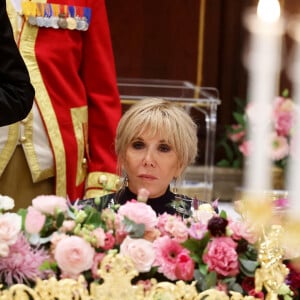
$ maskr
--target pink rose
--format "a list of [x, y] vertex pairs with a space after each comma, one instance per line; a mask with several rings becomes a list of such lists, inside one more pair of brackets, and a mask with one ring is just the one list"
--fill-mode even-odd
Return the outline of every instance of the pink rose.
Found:
[[18, 235], [21, 229], [21, 225], [22, 219], [21, 221], [21, 216], [15, 213], [7, 213], [0, 215], [0, 243], [8, 245], [8, 246], [13, 244], [17, 241]]
[[84, 271], [89, 270], [92, 266], [95, 253], [94, 248], [90, 244], [80, 237], [76, 236], [67, 236], [58, 242], [56, 246], [54, 256], [57, 263], [59, 267], [63, 273], [72, 276], [77, 276]]
[[237, 245], [231, 238], [227, 237], [218, 237], [209, 242], [207, 248], [207, 252], [204, 253], [203, 258], [204, 263], [208, 264], [209, 271], [215, 271], [220, 274], [224, 276], [234, 276], [239, 273], [239, 269], [238, 256], [236, 250], [235, 250]]
[[157, 217], [155, 211], [148, 205], [142, 202], [132, 201], [128, 201], [123, 205], [119, 208], [118, 213], [119, 216], [125, 216], [131, 220], [138, 224], [144, 224], [145, 226], [145, 230], [149, 230], [154, 227], [157, 223]]
[[51, 195], [42, 195], [35, 197], [32, 201], [32, 206], [36, 209], [43, 213], [53, 215], [55, 214], [56, 210], [62, 210], [60, 211], [66, 212], [68, 207], [67, 206], [67, 202], [65, 198], [57, 196]]
[[192, 280], [194, 276], [194, 269], [195, 265], [194, 262], [186, 252], [183, 252], [179, 254], [176, 259], [175, 274], [177, 278], [177, 279], [181, 280], [188, 281]]
[[123, 242], [120, 247], [120, 252], [122, 255], [130, 257], [134, 264], [138, 272], [149, 272], [154, 261], [155, 257], [154, 249], [153, 248], [152, 243], [144, 239], [133, 239], [128, 236]]
[[146, 203], [149, 197], [150, 193], [147, 189], [143, 188], [141, 188], [138, 192], [137, 199], [139, 202], [143, 202]]
[[27, 214], [25, 220], [25, 228], [27, 232], [31, 234], [35, 234], [39, 233], [42, 229], [44, 225], [47, 217], [38, 210], [31, 206], [29, 206], [27, 212]]

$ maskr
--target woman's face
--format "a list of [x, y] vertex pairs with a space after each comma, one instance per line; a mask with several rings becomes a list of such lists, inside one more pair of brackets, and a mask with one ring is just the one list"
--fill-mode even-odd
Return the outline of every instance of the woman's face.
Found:
[[150, 193], [149, 198], [153, 198], [158, 197], [164, 194], [168, 186], [174, 177], [178, 177], [180, 175], [181, 169], [178, 162], [178, 157], [174, 150], [161, 135], [157, 135], [151, 138], [146, 130], [141, 136], [136, 137], [129, 145], [126, 151], [123, 166], [128, 176], [128, 184], [129, 188], [133, 193], [137, 194], [140, 188], [146, 188]]

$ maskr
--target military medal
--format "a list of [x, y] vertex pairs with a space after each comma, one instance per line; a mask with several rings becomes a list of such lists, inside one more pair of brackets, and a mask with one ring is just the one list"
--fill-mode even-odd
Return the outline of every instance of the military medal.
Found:
[[31, 0], [22, 1], [22, 10], [25, 17], [28, 23], [32, 26], [45, 27], [45, 28], [62, 29], [77, 30], [84, 31], [88, 30], [91, 18], [91, 8], [85, 7], [58, 4], [50, 3], [32, 2]]

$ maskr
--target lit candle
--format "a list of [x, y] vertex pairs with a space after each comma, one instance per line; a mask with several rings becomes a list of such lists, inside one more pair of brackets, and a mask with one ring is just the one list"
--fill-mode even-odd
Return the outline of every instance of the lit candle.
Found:
[[280, 8], [278, 0], [260, 0], [256, 12], [250, 11], [245, 17], [245, 23], [251, 35], [250, 36], [249, 50], [246, 64], [249, 72], [248, 91], [249, 122], [248, 135], [250, 142], [250, 153], [246, 161], [244, 184], [247, 191], [256, 192], [260, 193], [271, 188], [271, 166], [272, 164], [270, 155], [271, 143], [271, 106], [277, 92], [278, 82], [281, 64], [281, 53], [283, 26], [283, 21], [280, 15]]
[[294, 127], [291, 145], [292, 145], [291, 154], [289, 158], [288, 167], [287, 182], [289, 194], [289, 215], [292, 220], [300, 220], [300, 184], [299, 180], [300, 174], [300, 155], [299, 157], [300, 149], [300, 23], [296, 18], [294, 23], [292, 22], [289, 30], [292, 37], [295, 41], [293, 52], [294, 56], [289, 67], [289, 74], [293, 87], [292, 93], [295, 104], [295, 127]]

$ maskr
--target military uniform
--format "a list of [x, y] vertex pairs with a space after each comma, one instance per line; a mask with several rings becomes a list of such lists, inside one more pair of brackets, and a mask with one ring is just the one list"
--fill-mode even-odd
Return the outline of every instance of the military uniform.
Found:
[[30, 170], [33, 182], [37, 182], [53, 177], [55, 178], [55, 194], [66, 197], [73, 201], [79, 198], [101, 195], [101, 184], [99, 180], [104, 173], [112, 187], [118, 178], [115, 174], [116, 170], [116, 159], [113, 145], [117, 124], [121, 115], [121, 105], [117, 88], [114, 61], [104, 0], [54, 0], [48, 3], [44, 2], [27, 1], [21, 6], [16, 5], [17, 0], [7, 0], [7, 8], [21, 52], [30, 74], [31, 80], [36, 92], [34, 107], [26, 119], [9, 127], [0, 128], [0, 175], [4, 171], [16, 148], [19, 144], [24, 151]]

